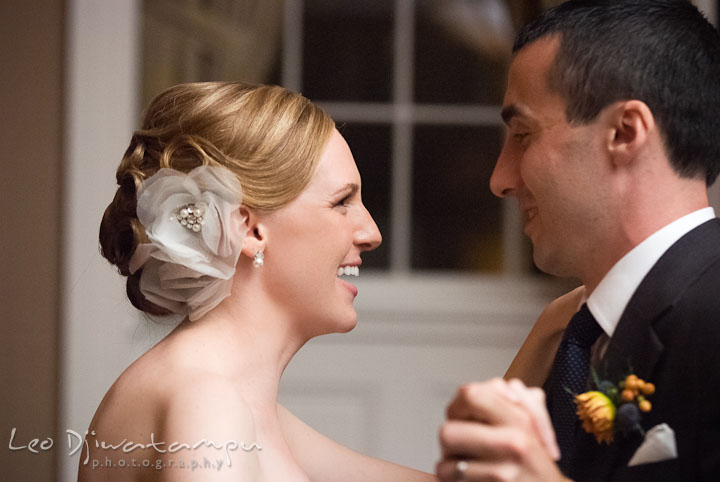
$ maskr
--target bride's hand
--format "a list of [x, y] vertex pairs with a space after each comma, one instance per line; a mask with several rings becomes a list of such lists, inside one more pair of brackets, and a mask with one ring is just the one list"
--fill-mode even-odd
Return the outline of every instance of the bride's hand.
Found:
[[469, 384], [461, 387], [447, 410], [447, 420], [440, 430], [440, 441], [443, 455], [437, 466], [437, 474], [442, 481], [465, 480], [482, 480], [489, 476], [495, 480], [565, 480], [553, 461], [559, 458], [559, 451], [549, 417], [545, 408], [544, 393], [539, 388], [528, 388], [518, 380], [508, 381], [497, 379], [487, 382]]

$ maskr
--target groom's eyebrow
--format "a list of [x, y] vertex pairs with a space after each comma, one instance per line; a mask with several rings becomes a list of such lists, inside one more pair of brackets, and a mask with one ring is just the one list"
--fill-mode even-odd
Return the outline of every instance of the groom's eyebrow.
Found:
[[509, 125], [512, 119], [520, 114], [519, 110], [515, 104], [510, 104], [510, 105], [503, 107], [501, 112], [501, 116], [505, 124]]
[[532, 121], [533, 118], [532, 113], [528, 108], [522, 105], [510, 104], [502, 108], [501, 116], [505, 124], [509, 126], [513, 119], [517, 118], [521, 121]]

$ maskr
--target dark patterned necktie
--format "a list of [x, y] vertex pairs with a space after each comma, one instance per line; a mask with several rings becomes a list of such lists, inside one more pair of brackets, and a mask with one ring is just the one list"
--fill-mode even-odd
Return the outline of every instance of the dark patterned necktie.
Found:
[[579, 423], [576, 413], [576, 406], [574, 402], [574, 395], [585, 392], [589, 375], [591, 354], [591, 347], [603, 331], [597, 323], [585, 303], [581, 308], [573, 317], [567, 326], [553, 364], [549, 377], [545, 386], [548, 409], [562, 455], [559, 466], [566, 474], [571, 465], [573, 457], [575, 432]]

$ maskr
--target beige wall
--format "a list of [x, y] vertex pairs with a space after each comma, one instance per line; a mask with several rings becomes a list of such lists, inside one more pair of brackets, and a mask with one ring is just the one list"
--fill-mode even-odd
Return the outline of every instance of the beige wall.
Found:
[[[147, 349], [156, 338], [149, 334], [154, 324], [143, 320], [126, 299], [124, 278], [98, 253], [98, 228], [104, 210], [116, 191], [115, 171], [139, 120], [137, 78], [139, 63], [139, 0], [66, 0], [68, 32], [66, 47], [66, 109], [65, 144], [66, 160], [63, 171], [65, 196], [63, 206], [67, 214], [63, 220], [64, 241], [62, 255], [62, 332], [60, 400], [60, 424], [63, 429], [84, 433], [96, 408], [111, 384], [135, 357]], [[58, 454], [58, 481], [76, 481], [80, 454], [69, 455], [66, 442]]]
[[3, 392], [0, 407], [0, 468], [3, 480], [54, 480], [56, 448], [39, 455], [25, 451], [9, 451], [11, 427], [17, 427], [16, 445], [26, 445], [33, 438], [52, 437], [58, 445], [57, 429], [59, 302], [59, 269], [61, 206], [63, 83], [64, 2], [51, 0], [26, 0], [0, 3], [0, 63], [2, 67], [0, 97], [0, 144], [2, 148], [0, 184], [2, 219], [0, 259], [2, 312], [0, 331], [0, 386]]

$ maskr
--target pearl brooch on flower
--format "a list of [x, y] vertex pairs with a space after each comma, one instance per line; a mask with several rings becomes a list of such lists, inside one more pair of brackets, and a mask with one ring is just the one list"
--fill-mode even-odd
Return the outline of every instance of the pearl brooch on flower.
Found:
[[193, 203], [179, 207], [175, 218], [181, 225], [194, 232], [199, 232], [202, 230], [203, 216], [204, 213], [203, 208]]

